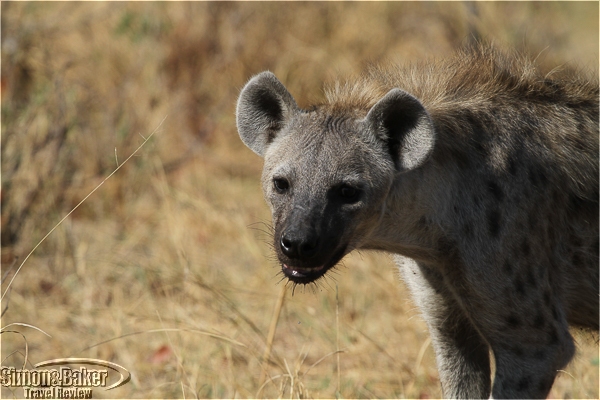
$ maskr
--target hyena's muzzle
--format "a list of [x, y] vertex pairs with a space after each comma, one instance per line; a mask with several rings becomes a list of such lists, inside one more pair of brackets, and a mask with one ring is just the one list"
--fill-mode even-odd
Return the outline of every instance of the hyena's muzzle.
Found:
[[296, 283], [306, 284], [312, 282], [321, 277], [341, 260], [347, 252], [348, 245], [342, 239], [341, 233], [344, 232], [344, 221], [340, 219], [335, 220], [333, 216], [327, 217], [326, 213], [312, 212], [306, 213], [305, 208], [297, 208], [288, 215], [275, 222], [274, 246], [279, 260], [282, 266], [282, 271], [287, 278]]

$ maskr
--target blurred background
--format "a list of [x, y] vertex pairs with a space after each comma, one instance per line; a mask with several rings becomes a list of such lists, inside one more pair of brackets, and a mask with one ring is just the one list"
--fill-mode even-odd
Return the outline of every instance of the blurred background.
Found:
[[[598, 74], [598, 3], [594, 2], [207, 3], [1, 2], [1, 216], [3, 328], [13, 323], [30, 324], [50, 334], [51, 338], [31, 327], [12, 325], [2, 335], [2, 365], [20, 367], [55, 358], [92, 357], [119, 363], [133, 373], [131, 382], [113, 391], [94, 390], [94, 397], [132, 398], [335, 397], [358, 398], [435, 398], [442, 395], [426, 328], [388, 256], [367, 252], [349, 255], [332, 276], [316, 286], [286, 288], [269, 245], [269, 213], [258, 184], [263, 161], [240, 143], [235, 126], [235, 101], [240, 89], [252, 75], [267, 69], [275, 73], [302, 106], [323, 99], [322, 82], [355, 75], [372, 63], [403, 63], [450, 55], [459, 46], [478, 40], [529, 53], [547, 70], [566, 63]], [[575, 361], [560, 374], [550, 396], [564, 398], [598, 398], [598, 340], [574, 331], [579, 348]], [[47, 232], [154, 132], [144, 146], [43, 242], [15, 277], [16, 268]], [[22, 389], [2, 388], [2, 398], [23, 397]]]

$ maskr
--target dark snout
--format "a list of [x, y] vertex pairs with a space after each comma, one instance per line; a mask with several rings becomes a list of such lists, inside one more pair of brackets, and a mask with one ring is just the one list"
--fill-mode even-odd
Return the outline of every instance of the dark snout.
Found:
[[286, 277], [296, 283], [309, 283], [321, 277], [340, 260], [344, 253], [344, 249], [339, 249], [339, 239], [323, 233], [319, 226], [306, 220], [291, 220], [279, 235], [275, 235], [275, 244], [279, 259], [282, 264], [282, 270]]

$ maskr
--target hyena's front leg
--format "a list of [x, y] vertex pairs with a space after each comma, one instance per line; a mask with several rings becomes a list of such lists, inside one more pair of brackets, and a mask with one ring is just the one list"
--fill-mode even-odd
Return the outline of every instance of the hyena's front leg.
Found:
[[419, 266], [412, 260], [401, 257], [396, 257], [396, 262], [407, 285], [424, 318], [428, 324], [433, 347], [435, 352], [444, 398], [486, 398], [490, 397], [491, 387], [489, 350], [488, 345], [477, 331], [444, 285], [442, 276], [423, 265]]
[[[477, 306], [481, 311], [471, 316], [492, 348], [495, 358], [496, 371], [492, 393], [493, 398], [547, 398], [558, 370], [564, 368], [573, 356], [575, 348], [560, 302], [552, 297], [548, 307], [544, 306], [543, 294], [532, 291], [529, 301], [523, 301], [513, 310], [497, 301], [483, 301]], [[499, 321], [488, 318], [495, 313], [500, 315]]]

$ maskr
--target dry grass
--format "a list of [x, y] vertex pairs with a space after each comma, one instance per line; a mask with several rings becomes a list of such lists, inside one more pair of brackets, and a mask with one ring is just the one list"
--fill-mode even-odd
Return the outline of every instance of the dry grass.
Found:
[[[317, 285], [286, 292], [279, 315], [274, 311], [283, 285], [269, 248], [269, 214], [259, 189], [261, 161], [242, 145], [235, 130], [234, 105], [238, 91], [252, 74], [268, 69], [275, 71], [302, 104], [322, 98], [321, 83], [334, 76], [356, 74], [370, 62], [415, 60], [447, 54], [473, 36], [541, 55], [537, 60], [551, 66], [565, 62], [598, 69], [598, 3], [589, 3], [139, 3], [2, 3], [2, 273], [19, 257], [21, 261], [41, 238], [120, 163], [168, 116], [155, 136], [41, 245], [17, 275], [1, 307], [8, 305], [1, 326], [16, 322], [34, 325], [53, 337], [22, 325], [10, 327], [26, 335], [29, 363], [64, 357], [94, 357], [119, 363], [132, 371], [132, 382], [110, 392], [94, 391], [96, 397], [174, 398], [191, 397], [440, 397], [440, 388], [426, 329], [387, 256], [369, 253], [350, 255], [331, 277]], [[557, 380], [552, 397], [598, 398], [598, 345], [580, 335], [579, 356]], [[24, 363], [24, 338], [7, 332], [2, 337], [2, 364], [18, 366]], [[272, 324], [272, 348], [263, 362]], [[14, 395], [3, 387], [2, 397]]]

